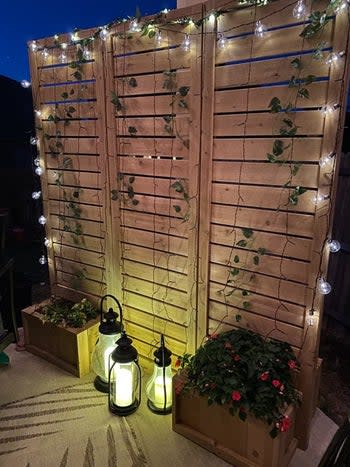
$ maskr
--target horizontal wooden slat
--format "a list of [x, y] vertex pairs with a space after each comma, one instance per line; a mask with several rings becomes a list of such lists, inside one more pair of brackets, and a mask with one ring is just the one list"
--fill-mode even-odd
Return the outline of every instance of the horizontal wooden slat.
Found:
[[251, 208], [234, 207], [221, 205], [212, 204], [212, 222], [230, 226], [239, 225], [269, 232], [282, 233], [294, 235], [312, 237], [313, 229], [313, 218], [312, 216], [295, 213], [290, 213], [271, 211], [267, 211]]
[[96, 125], [97, 125], [96, 120], [72, 120], [68, 126], [65, 126], [63, 122], [53, 123], [55, 122], [44, 121], [42, 125], [44, 132], [52, 136], [56, 135], [59, 130], [62, 136], [87, 137], [98, 136]]
[[146, 214], [138, 212], [128, 211], [124, 211], [122, 214], [122, 225], [133, 228], [151, 231], [184, 237], [188, 237], [188, 224], [179, 219], [171, 217], [171, 218], [146, 213]]
[[[103, 238], [105, 234], [105, 230], [104, 226], [102, 222], [92, 221], [82, 219], [78, 221], [80, 225], [81, 224], [83, 232], [83, 236], [86, 235], [97, 236], [95, 237]], [[64, 220], [59, 219], [57, 215], [52, 214], [49, 218], [49, 225], [53, 228], [60, 230], [64, 230]], [[74, 226], [73, 218], [71, 221], [72, 226]]]
[[[251, 113], [253, 114], [220, 115], [216, 115], [214, 119], [214, 137], [233, 136], [272, 135], [276, 134], [281, 125], [281, 119], [278, 114], [262, 113]], [[317, 110], [311, 110], [296, 113], [294, 122], [298, 127], [298, 135], [321, 135], [323, 131], [324, 116]]]
[[[118, 96], [122, 98], [124, 96], [148, 94], [160, 93], [169, 93], [169, 89], [164, 84], [167, 76], [162, 73], [157, 73], [150, 75], [139, 75], [135, 77], [137, 86], [135, 87], [129, 85], [130, 77], [124, 78], [115, 78], [115, 91]], [[174, 87], [177, 91], [181, 86], [191, 86], [191, 75], [190, 71], [185, 69], [186, 70], [178, 70], [174, 78]]]
[[70, 274], [64, 273], [57, 271], [57, 278], [58, 284], [74, 289], [90, 294], [102, 296], [106, 293], [106, 284], [100, 283], [86, 279], [80, 279]]
[[[290, 237], [284, 235], [267, 232], [255, 231], [253, 235], [254, 243], [259, 247], [265, 248], [270, 252], [277, 255], [282, 255], [293, 258], [300, 259], [307, 261], [310, 259], [311, 251], [311, 240], [307, 239]], [[214, 243], [231, 246], [240, 239], [244, 238], [241, 229], [228, 227], [212, 224], [211, 227], [211, 241]]]
[[289, 160], [317, 162], [320, 160], [322, 139], [313, 137], [303, 138], [281, 138], [276, 136], [275, 138], [250, 138], [241, 139], [237, 138], [233, 139], [214, 139], [213, 150], [213, 159], [220, 159], [242, 160], [246, 161], [253, 160], [267, 160], [267, 153], [272, 153], [273, 144], [276, 138], [284, 142], [284, 147], [288, 148], [284, 152], [282, 157]]
[[46, 161], [46, 167], [50, 169], [59, 169], [64, 168], [64, 163], [65, 165], [69, 164], [69, 169], [77, 171], [92, 171], [96, 172], [101, 170], [101, 162], [98, 156], [82, 155], [66, 155], [57, 157], [53, 157], [48, 154]]
[[[271, 164], [270, 162], [263, 163], [237, 162], [222, 161], [213, 163], [213, 180], [223, 182], [238, 182], [244, 184], [271, 185], [282, 186], [289, 180], [290, 174], [290, 167], [286, 165]], [[296, 175], [291, 179], [291, 185], [296, 186], [300, 185], [305, 187], [314, 188], [318, 187], [318, 181], [319, 165], [308, 165], [304, 164], [300, 169]]]
[[149, 249], [127, 244], [122, 244], [122, 256], [124, 259], [131, 260], [150, 265], [171, 270], [172, 271], [179, 272], [183, 274], [187, 274], [187, 258], [182, 256], [177, 255], [165, 252], [161, 252], [154, 250]]
[[105, 283], [106, 281], [105, 273], [104, 269], [103, 269], [89, 265], [81, 265], [81, 264], [64, 258], [56, 257], [55, 262], [57, 270], [68, 273], [72, 275], [78, 275], [82, 272], [84, 276], [88, 279], [93, 280], [97, 282]]
[[[268, 296], [272, 298], [276, 298], [282, 301], [290, 302], [299, 305], [304, 305], [305, 303], [306, 286], [299, 284], [271, 277], [261, 274], [259, 274], [264, 270], [253, 273], [242, 273], [242, 276], [240, 280], [240, 286], [249, 291], [256, 292]], [[225, 285], [230, 277], [226, 266], [215, 264], [210, 264], [210, 280], [218, 283], [222, 285]]]
[[[67, 186], [74, 186], [84, 188], [93, 188], [98, 189], [101, 185], [101, 177], [99, 173], [88, 172], [74, 171], [70, 171], [66, 170], [64, 171], [60, 170], [60, 173], [64, 173], [60, 180], [62, 185]], [[58, 176], [56, 170], [49, 169], [47, 172], [47, 179], [49, 184], [56, 184], [56, 180]]]
[[119, 137], [117, 140], [118, 153], [121, 155], [152, 156], [164, 158], [165, 157], [178, 157], [187, 158], [189, 150], [183, 143], [182, 141], [177, 138], [155, 138], [149, 139], [133, 138], [131, 137], [127, 138]]
[[311, 213], [315, 213], [315, 205], [314, 201], [315, 191], [308, 191], [299, 198], [297, 205], [291, 205], [288, 199], [293, 189], [281, 189], [281, 187], [266, 187], [257, 185], [253, 186], [248, 186], [236, 184], [220, 183], [213, 183], [212, 198], [212, 203], [229, 204], [262, 208], [287, 210], [294, 211], [299, 211]]
[[[98, 154], [97, 145], [97, 138], [81, 138], [77, 137], [77, 138], [72, 137], [66, 138], [63, 137], [58, 140], [62, 143], [64, 150], [64, 154], [94, 154], [92, 155]], [[55, 144], [56, 140], [52, 137], [50, 140], [44, 139], [44, 147], [47, 152], [50, 152], [49, 146], [51, 145], [55, 150]]]
[[78, 241], [80, 243], [77, 243], [77, 238], [72, 234], [68, 232], [60, 231], [52, 229], [52, 241], [59, 246], [59, 244], [71, 246], [75, 248], [80, 248], [84, 250], [88, 250], [97, 252], [102, 253], [105, 247], [103, 239], [98, 238], [85, 235], [81, 236]]
[[[155, 177], [160, 177], [185, 178], [188, 170], [188, 162], [180, 160], [160, 160], [162, 161], [139, 158], [122, 158], [120, 162], [120, 172], [135, 175], [135, 179], [137, 178], [137, 174], [144, 175], [149, 175]], [[169, 180], [169, 187], [174, 181]]]
[[243, 307], [243, 301], [249, 301], [249, 312], [253, 312], [253, 313], [302, 327], [304, 323], [304, 307], [284, 302], [282, 303], [278, 300], [252, 292], [247, 296], [242, 296], [242, 289], [238, 290], [232, 294], [228, 295], [232, 289], [229, 287], [223, 289], [223, 287], [216, 283], [210, 283], [209, 298], [214, 301], [230, 305], [230, 311], [243, 315], [246, 311]]
[[124, 260], [123, 265], [123, 271], [124, 275], [134, 277], [140, 279], [145, 279], [152, 280], [156, 284], [162, 285], [173, 289], [177, 289], [186, 292], [188, 284], [188, 279], [186, 275], [180, 274], [173, 271], [158, 268], [140, 263], [132, 261]]
[[[102, 219], [102, 215], [103, 215], [101, 207], [92, 205], [88, 205], [80, 204], [76, 203], [75, 206], [81, 209], [80, 219], [91, 219], [98, 220]], [[67, 202], [63, 201], [55, 201], [51, 200], [49, 208], [51, 214], [59, 214], [64, 215], [68, 217], [72, 217], [74, 221], [75, 220], [79, 222], [79, 218], [74, 217], [74, 212], [69, 207]]]
[[[297, 281], [303, 283], [307, 283], [308, 263], [284, 258], [280, 257], [276, 257], [268, 255], [258, 256], [259, 260], [259, 266], [254, 265], [253, 258], [258, 254], [255, 252], [248, 252], [243, 249], [228, 247], [212, 244], [211, 246], [210, 261], [226, 265], [228, 270], [234, 267], [241, 268], [247, 271], [255, 272], [256, 271], [261, 271], [265, 274], [283, 278], [287, 280]], [[238, 263], [234, 262], [235, 255], [239, 258]], [[240, 274], [234, 278], [240, 280]], [[253, 247], [258, 248], [258, 245], [253, 245]]]
[[39, 82], [41, 86], [50, 84], [54, 84], [58, 86], [63, 83], [67, 83], [68, 82], [77, 84], [82, 82], [84, 85], [84, 81], [95, 80], [96, 74], [94, 62], [88, 62], [90, 63], [85, 63], [82, 72], [82, 80], [78, 80], [73, 76], [75, 71], [75, 70], [65, 65], [64, 66], [54, 67], [42, 68], [38, 70], [38, 76]]
[[[189, 114], [189, 109], [187, 108], [180, 107], [179, 102], [180, 97], [171, 95], [163, 96], [158, 96], [153, 96], [129, 97], [123, 99], [124, 111], [125, 115], [166, 115], [176, 113], [176, 115]], [[188, 96], [181, 99], [185, 101], [189, 100]]]
[[[76, 200], [77, 202], [87, 204], [93, 205], [102, 206], [103, 202], [103, 198], [101, 190], [96, 189], [82, 188], [78, 191], [74, 188], [60, 187], [56, 185], [48, 185], [48, 193], [49, 199], [56, 200], [64, 200], [64, 195], [63, 191], [65, 191], [66, 196], [69, 200], [71, 198]], [[78, 198], [75, 198], [75, 194], [78, 194]]]
[[[184, 201], [180, 199], [176, 199], [160, 198], [142, 195], [139, 195], [136, 191], [133, 199], [137, 200], [139, 203], [135, 206], [130, 205], [130, 199], [125, 195], [121, 202], [121, 206], [128, 206], [137, 212], [150, 213], [172, 217], [176, 217], [182, 219], [187, 214], [191, 215], [190, 211], [188, 210], [187, 205]], [[178, 212], [176, 212], [174, 206], [178, 206], [181, 210]]]
[[55, 86], [41, 87], [39, 94], [41, 103], [45, 108], [45, 103], [61, 101], [67, 100], [67, 97], [63, 94], [68, 93], [68, 100], [87, 99], [91, 99], [96, 98], [95, 83], [93, 82], [89, 82], [85, 84], [83, 83], [70, 83], [65, 85], [59, 86]]
[[266, 110], [273, 96], [279, 98], [284, 103], [291, 102], [294, 107], [300, 107], [304, 108], [315, 107], [321, 107], [326, 104], [328, 86], [328, 82], [318, 82], [313, 84], [310, 90], [310, 99], [300, 98], [296, 98], [297, 93], [297, 89], [292, 89], [286, 85], [282, 86], [268, 87], [262, 87], [250, 89], [245, 89], [217, 91], [215, 93], [214, 113]]
[[[117, 131], [119, 135], [126, 136], [130, 136], [129, 128], [132, 127], [138, 131], [135, 135], [136, 138], [144, 136], [160, 136], [169, 137], [169, 132], [165, 127], [166, 123], [163, 117], [124, 117], [117, 120]], [[181, 115], [176, 117], [176, 126], [173, 125], [173, 132], [171, 136], [177, 135], [177, 139], [187, 141], [189, 134], [189, 128], [191, 121], [190, 117]]]
[[155, 232], [151, 232], [143, 230], [138, 230], [124, 227], [122, 230], [122, 234], [121, 236], [124, 243], [127, 243], [141, 246], [171, 253], [174, 253], [182, 255], [187, 255], [188, 243], [186, 238], [176, 237], [170, 235], [166, 235]]
[[68, 246], [64, 246], [59, 244], [53, 244], [53, 248], [56, 256], [61, 258], [68, 259], [85, 264], [103, 268], [105, 265], [105, 255], [102, 253], [92, 252], [94, 251], [83, 250]]

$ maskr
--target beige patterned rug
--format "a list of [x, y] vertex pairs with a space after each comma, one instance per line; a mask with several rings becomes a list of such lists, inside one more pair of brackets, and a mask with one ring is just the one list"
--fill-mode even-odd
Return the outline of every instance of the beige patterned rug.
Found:
[[[174, 467], [224, 467], [228, 464], [185, 438], [172, 431], [171, 424], [171, 415], [163, 416], [152, 414], [147, 408], [145, 400], [135, 413], [127, 417], [119, 417], [111, 415], [108, 409], [106, 395], [96, 392], [92, 383], [92, 375], [82, 379], [78, 379], [53, 365], [27, 352], [16, 352], [13, 345], [6, 350], [11, 360], [11, 365], [0, 369], [0, 467]], [[316, 412], [309, 450], [303, 452], [298, 449], [289, 467], [316, 467], [324, 451], [328, 445], [337, 427], [333, 422], [320, 411]]]

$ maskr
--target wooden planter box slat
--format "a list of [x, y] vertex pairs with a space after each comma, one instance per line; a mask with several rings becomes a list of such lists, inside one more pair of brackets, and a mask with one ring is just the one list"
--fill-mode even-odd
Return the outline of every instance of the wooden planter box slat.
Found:
[[[291, 418], [292, 425], [287, 432], [281, 433], [273, 440], [269, 434], [271, 428], [261, 421], [249, 416], [245, 422], [241, 421], [238, 416], [232, 416], [229, 412], [227, 406], [212, 405], [208, 406], [206, 398], [198, 395], [181, 394], [177, 396], [174, 388], [173, 393], [173, 430], [207, 449], [226, 461], [231, 463], [238, 467], [287, 467], [297, 447], [297, 441], [294, 437], [295, 411], [293, 407], [289, 407], [285, 413]], [[174, 384], [178, 377], [174, 376]]]
[[24, 332], [26, 350], [48, 361], [79, 377], [84, 376], [90, 372], [91, 355], [96, 343], [98, 336], [99, 319], [92, 320], [82, 328], [71, 328], [53, 325], [52, 323], [42, 323], [41, 316], [36, 310], [45, 304], [45, 302], [39, 305], [34, 305], [22, 310], [22, 316]]

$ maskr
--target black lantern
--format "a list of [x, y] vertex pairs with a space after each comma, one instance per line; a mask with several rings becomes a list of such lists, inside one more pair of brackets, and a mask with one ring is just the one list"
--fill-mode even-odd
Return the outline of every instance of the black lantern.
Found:
[[[121, 336], [122, 327], [122, 309], [118, 300], [112, 295], [108, 294], [101, 298], [100, 305], [100, 317], [99, 336], [92, 357], [92, 369], [95, 373], [97, 375], [94, 381], [95, 388], [101, 392], [108, 393], [108, 383], [109, 361], [109, 357], [115, 348], [116, 342]], [[119, 315], [110, 307], [107, 312], [103, 312], [103, 301], [107, 298], [112, 298], [117, 303], [120, 314], [120, 321], [117, 320]]]
[[147, 405], [152, 412], [159, 414], [167, 414], [171, 412], [172, 408], [172, 388], [171, 351], [165, 347], [163, 334], [161, 336], [161, 341], [160, 346], [154, 353], [154, 371], [146, 386], [146, 393], [148, 398]]
[[122, 331], [122, 336], [117, 342], [117, 346], [111, 354], [109, 361], [109, 378], [108, 383], [109, 389], [108, 394], [109, 410], [114, 414], [124, 416], [131, 414], [139, 407], [141, 400], [141, 371], [138, 362], [138, 351], [131, 345], [132, 341], [126, 334], [125, 331]]

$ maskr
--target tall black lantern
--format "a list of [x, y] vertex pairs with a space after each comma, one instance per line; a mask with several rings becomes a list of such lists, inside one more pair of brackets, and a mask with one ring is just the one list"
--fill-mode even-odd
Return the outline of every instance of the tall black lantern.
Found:
[[109, 362], [109, 379], [108, 383], [109, 387], [108, 395], [109, 401], [109, 410], [114, 414], [124, 416], [131, 414], [139, 407], [141, 400], [141, 371], [138, 362], [138, 351], [131, 345], [132, 341], [126, 334], [125, 331], [122, 331], [122, 336], [117, 342], [117, 346], [111, 354]]
[[[94, 381], [95, 388], [101, 392], [108, 393], [108, 383], [109, 361], [110, 354], [112, 353], [115, 348], [117, 340], [121, 337], [121, 332], [123, 327], [122, 322], [122, 309], [118, 300], [112, 295], [107, 294], [101, 298], [100, 305], [100, 317], [99, 336], [92, 357], [92, 369], [95, 373], [97, 375]], [[116, 312], [110, 307], [107, 312], [103, 312], [103, 301], [108, 298], [112, 298], [116, 303], [119, 309], [120, 315], [120, 321], [118, 321], [118, 313]]]
[[172, 388], [171, 351], [165, 347], [163, 334], [161, 337], [160, 347], [154, 352], [154, 368], [153, 373], [146, 386], [146, 393], [148, 398], [147, 405], [152, 412], [159, 414], [166, 414], [171, 412], [172, 408]]

